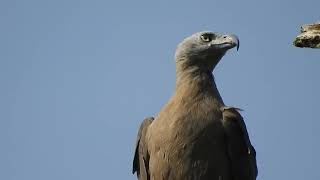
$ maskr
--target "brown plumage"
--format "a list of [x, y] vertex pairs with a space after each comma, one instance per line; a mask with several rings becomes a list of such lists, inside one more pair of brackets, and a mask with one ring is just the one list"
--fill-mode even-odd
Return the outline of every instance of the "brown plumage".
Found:
[[257, 175], [256, 156], [255, 151], [250, 142], [248, 134], [242, 117], [236, 108], [225, 106], [216, 86], [212, 72], [214, 68], [227, 50], [240, 45], [236, 36], [228, 35], [223, 36], [210, 32], [199, 32], [185, 39], [178, 47], [176, 51], [176, 87], [173, 95], [168, 102], [161, 110], [155, 119], [151, 118], [145, 119], [141, 125], [139, 130], [133, 164], [133, 173], [137, 172], [138, 180], [255, 180]]

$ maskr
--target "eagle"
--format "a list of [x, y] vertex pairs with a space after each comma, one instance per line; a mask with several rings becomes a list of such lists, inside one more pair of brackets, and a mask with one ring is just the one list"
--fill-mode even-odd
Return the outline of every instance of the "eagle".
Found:
[[218, 91], [213, 74], [213, 70], [228, 50], [234, 48], [239, 48], [239, 40], [237, 36], [233, 35], [226, 35], [209, 31], [201, 31], [193, 34], [182, 41], [178, 46], [175, 53], [176, 71], [176, 81], [175, 90], [172, 96], [159, 112], [156, 117], [148, 117], [141, 123], [137, 137], [133, 161], [133, 173], [136, 173], [139, 180], [255, 180], [258, 173], [256, 159], [256, 152], [250, 141], [244, 120], [240, 113], [240, 109], [225, 105]]

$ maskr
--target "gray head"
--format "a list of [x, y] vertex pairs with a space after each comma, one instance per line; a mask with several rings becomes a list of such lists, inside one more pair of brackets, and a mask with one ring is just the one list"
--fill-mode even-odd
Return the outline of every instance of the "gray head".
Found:
[[218, 64], [219, 61], [228, 50], [235, 47], [239, 48], [239, 39], [234, 35], [220, 35], [220, 34], [208, 31], [202, 31], [204, 32], [199, 32], [192, 35], [183, 40], [178, 46], [175, 55], [177, 66], [180, 69], [186, 69], [190, 67], [192, 68], [196, 68], [207, 71], [212, 71], [214, 67]]

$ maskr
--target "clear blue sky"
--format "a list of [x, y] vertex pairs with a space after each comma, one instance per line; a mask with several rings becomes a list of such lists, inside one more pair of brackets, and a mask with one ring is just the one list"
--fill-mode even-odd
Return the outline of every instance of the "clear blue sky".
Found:
[[207, 30], [237, 34], [241, 42], [240, 52], [232, 51], [227, 54], [214, 72], [220, 90], [226, 104], [242, 108], [252, 141], [258, 153], [259, 180], [303, 180], [319, 180], [320, 144], [319, 118], [320, 104], [320, 50], [300, 49], [292, 46], [292, 41], [298, 33], [301, 24], [314, 22], [320, 20], [320, 0], [294, 1], [284, 0], [254, 1], [155, 1], [113, 1], [93, 0], [89, 1], [61, 0], [50, 1], [36, 0], [23, 1], [1, 0], [0, 5], [0, 138], [0, 180], [107, 180], [111, 179], [128, 180], [136, 179], [131, 173], [134, 143], [140, 122], [147, 116], [155, 115], [173, 93], [175, 77], [174, 52], [177, 44], [185, 37], [197, 31]]

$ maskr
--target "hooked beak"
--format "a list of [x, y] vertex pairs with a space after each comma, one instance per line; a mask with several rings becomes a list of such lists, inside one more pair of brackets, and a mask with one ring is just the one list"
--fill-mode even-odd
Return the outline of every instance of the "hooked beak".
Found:
[[212, 41], [212, 45], [210, 46], [213, 46], [218, 49], [222, 49], [227, 50], [232, 48], [237, 47], [237, 52], [238, 50], [240, 45], [239, 38], [235, 35], [221, 35], [217, 37], [216, 38], [216, 39]]

